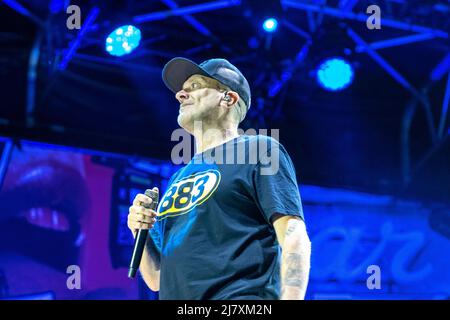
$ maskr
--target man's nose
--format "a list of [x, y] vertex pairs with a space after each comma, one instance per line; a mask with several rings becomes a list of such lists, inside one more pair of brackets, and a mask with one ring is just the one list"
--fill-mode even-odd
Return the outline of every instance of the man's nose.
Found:
[[179, 90], [181, 91], [177, 92], [175, 96], [177, 100], [181, 103], [188, 99], [189, 98], [189, 94], [184, 90]]

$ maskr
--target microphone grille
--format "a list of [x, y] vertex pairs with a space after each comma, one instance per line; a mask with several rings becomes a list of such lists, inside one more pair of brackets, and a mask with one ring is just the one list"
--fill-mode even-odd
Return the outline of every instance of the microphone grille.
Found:
[[146, 195], [152, 199], [152, 202], [150, 206], [151, 206], [153, 210], [155, 209], [158, 203], [159, 199], [159, 192], [152, 189], [148, 189], [145, 191], [145, 195]]

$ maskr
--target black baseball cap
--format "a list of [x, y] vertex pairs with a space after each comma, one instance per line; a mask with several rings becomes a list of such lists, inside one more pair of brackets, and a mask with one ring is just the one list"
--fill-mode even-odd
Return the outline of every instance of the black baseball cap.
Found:
[[248, 82], [238, 68], [225, 59], [216, 58], [207, 60], [198, 65], [194, 62], [188, 59], [180, 57], [176, 57], [169, 61], [164, 67], [162, 73], [162, 78], [165, 84], [171, 91], [175, 93], [181, 90], [184, 83], [190, 76], [197, 74], [212, 78], [218, 81], [232, 90], [238, 93], [241, 99], [245, 102], [248, 111], [251, 101], [251, 94]]

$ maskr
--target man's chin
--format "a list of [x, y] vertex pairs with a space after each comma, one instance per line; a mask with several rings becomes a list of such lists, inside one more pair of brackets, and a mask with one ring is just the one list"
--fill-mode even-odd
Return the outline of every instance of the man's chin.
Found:
[[177, 120], [178, 123], [180, 127], [191, 133], [194, 131], [195, 126], [200, 126], [200, 129], [204, 120], [203, 118], [204, 114], [198, 113], [188, 113], [184, 112], [186, 113], [179, 113]]
[[188, 131], [190, 131], [191, 128], [193, 128], [193, 118], [185, 114], [179, 114], [177, 120], [178, 123], [180, 127]]

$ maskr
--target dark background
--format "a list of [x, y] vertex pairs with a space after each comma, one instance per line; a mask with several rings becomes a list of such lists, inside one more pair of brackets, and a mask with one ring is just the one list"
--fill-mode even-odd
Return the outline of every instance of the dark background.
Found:
[[[409, 133], [409, 171], [402, 159], [402, 122], [409, 105], [416, 100], [412, 93], [404, 88], [364, 52], [355, 53], [355, 44], [345, 31], [350, 27], [368, 43], [417, 34], [383, 25], [381, 30], [368, 30], [365, 22], [308, 12], [282, 5], [277, 1], [242, 1], [239, 5], [193, 14], [194, 19], [209, 31], [209, 36], [199, 32], [184, 17], [178, 16], [137, 24], [144, 37], [139, 48], [131, 54], [120, 58], [109, 56], [104, 49], [105, 36], [123, 22], [129, 22], [133, 16], [168, 10], [174, 1], [72, 1], [81, 7], [82, 23], [93, 7], [99, 8], [95, 30], [88, 30], [65, 70], [61, 71], [57, 67], [65, 51], [79, 31], [66, 29], [65, 20], [68, 16], [64, 11], [51, 13], [51, 4], [58, 10], [58, 4], [65, 1], [21, 1], [22, 5], [41, 21], [42, 26], [1, 3], [0, 8], [1, 31], [0, 36], [1, 91], [0, 124], [3, 135], [28, 138], [109, 151], [168, 159], [173, 144], [170, 140], [171, 132], [177, 128], [176, 118], [178, 105], [172, 94], [161, 82], [161, 69], [171, 57], [184, 56], [199, 62], [212, 57], [224, 57], [237, 65], [247, 77], [252, 88], [253, 102], [251, 112], [241, 126], [244, 130], [248, 128], [280, 128], [280, 139], [292, 156], [302, 182], [329, 186], [340, 186], [375, 192], [400, 194], [407, 197], [448, 200], [450, 193], [448, 120], [442, 138], [432, 138], [427, 122], [425, 108], [419, 102], [413, 116]], [[449, 53], [449, 37], [437, 37], [429, 40], [377, 50], [381, 55], [420, 92], [424, 91], [435, 131], [440, 119], [448, 72], [437, 81], [430, 80], [430, 73]], [[449, 1], [397, 1], [354, 1], [353, 12], [364, 13], [369, 4], [379, 4], [383, 18], [449, 32]], [[342, 92], [327, 92], [318, 86], [313, 76], [314, 67], [327, 56], [344, 56], [355, 68], [354, 84]], [[269, 86], [289, 67], [307, 39], [288, 28], [282, 21], [287, 21], [309, 34], [312, 43], [307, 56], [295, 69], [291, 80], [286, 83], [275, 97], [268, 97]], [[41, 36], [34, 111], [26, 113], [27, 81], [30, 53], [37, 36]], [[268, 37], [260, 27], [262, 19], [270, 15], [276, 16], [281, 23], [267, 46]], [[345, 8], [345, 1], [322, 1], [331, 8]], [[180, 7], [198, 5], [204, 1], [176, 1]], [[315, 28], [309, 26], [308, 14], [314, 18]], [[321, 1], [297, 1], [317, 6]], [[264, 103], [258, 108], [259, 97]]]

